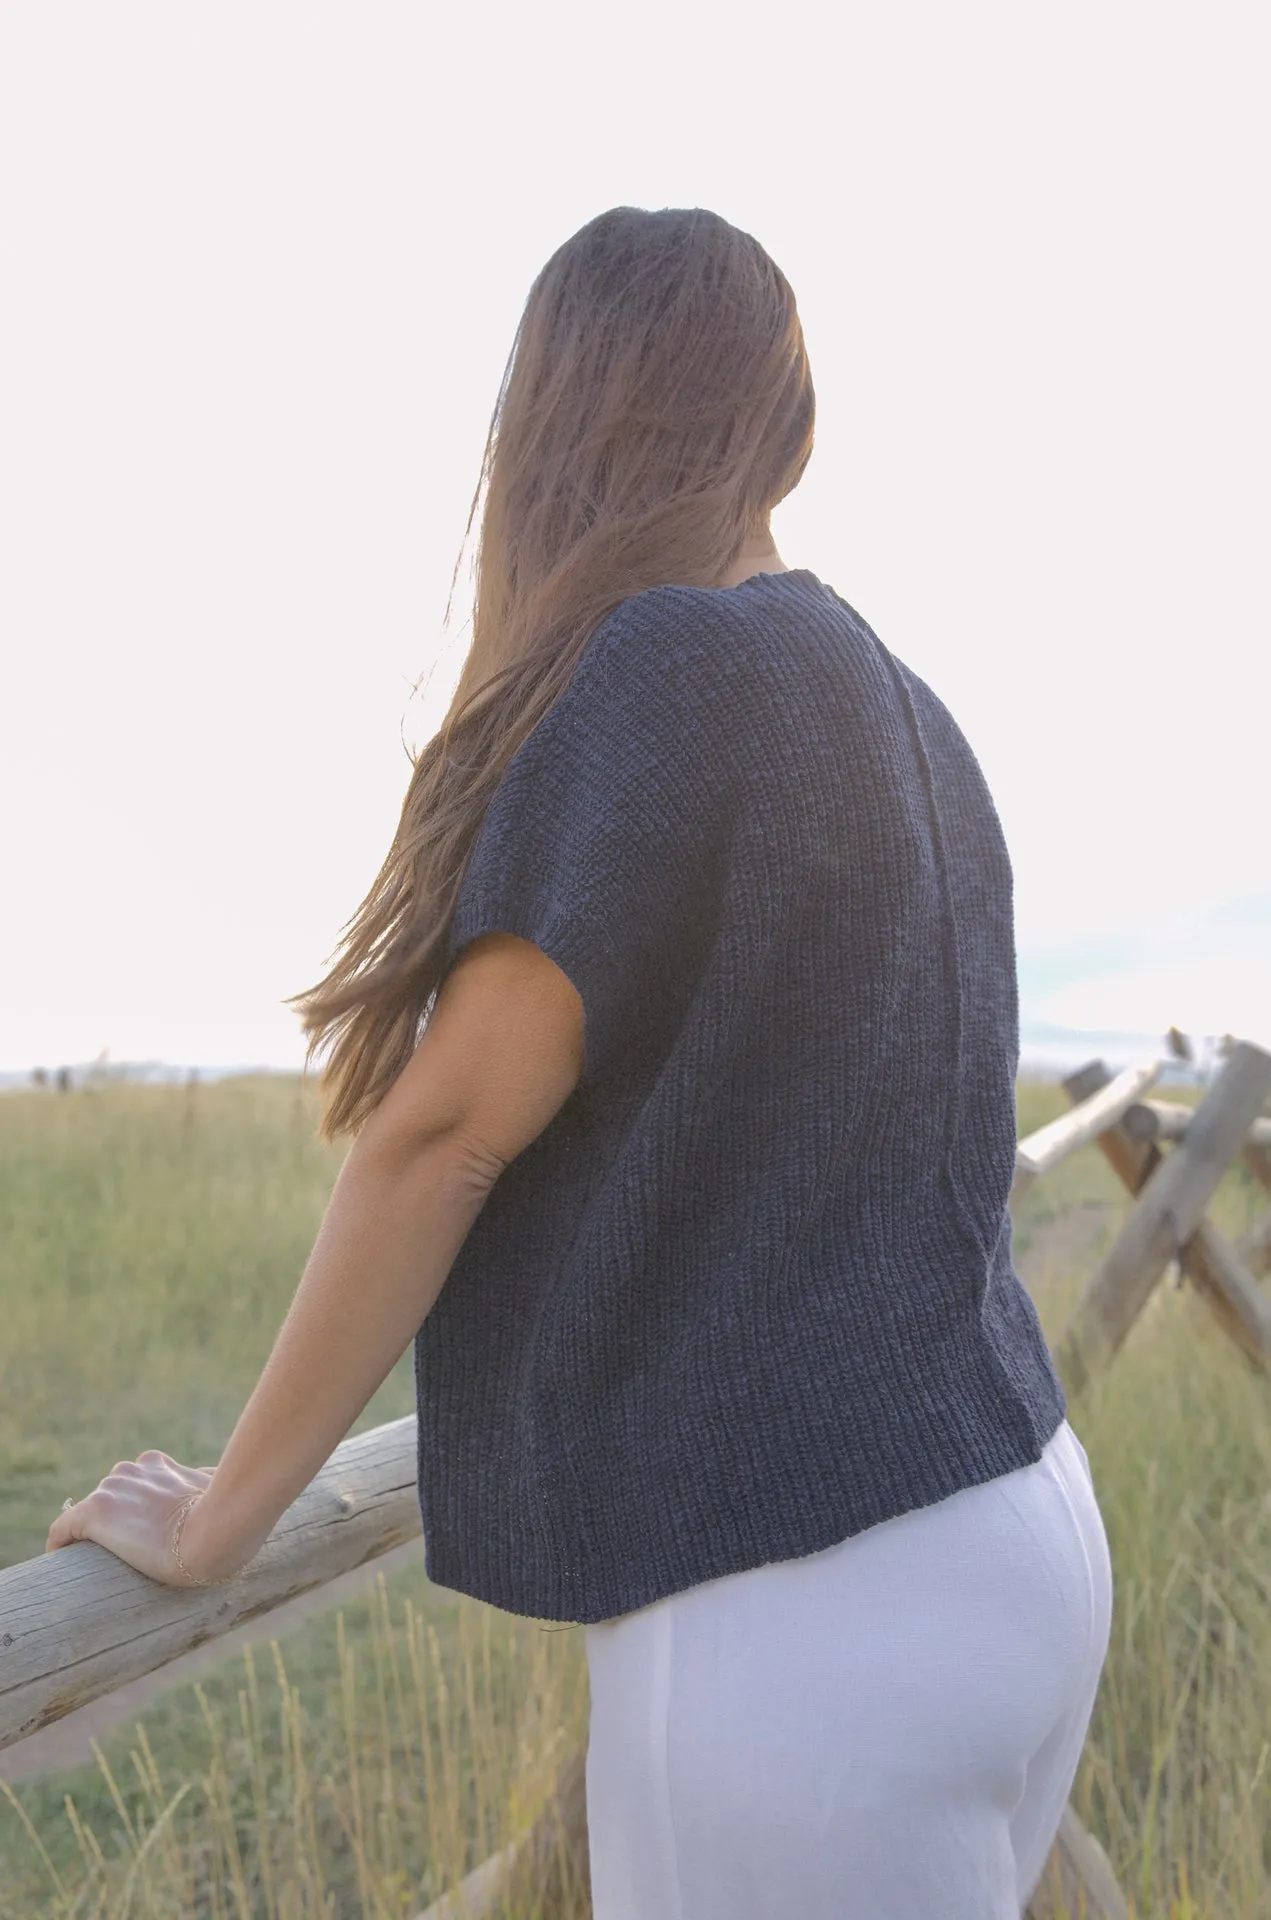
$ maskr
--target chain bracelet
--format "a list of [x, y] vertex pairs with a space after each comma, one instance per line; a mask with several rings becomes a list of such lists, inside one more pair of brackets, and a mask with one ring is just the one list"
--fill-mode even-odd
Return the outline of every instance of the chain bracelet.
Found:
[[237, 1572], [216, 1580], [207, 1579], [193, 1574], [183, 1561], [179, 1551], [181, 1538], [188, 1515], [201, 1496], [201, 1490], [187, 1497], [178, 1511], [177, 1519], [170, 1546], [173, 1558], [178, 1568], [192, 1584], [205, 1587], [211, 1587], [229, 1584], [237, 1577]]

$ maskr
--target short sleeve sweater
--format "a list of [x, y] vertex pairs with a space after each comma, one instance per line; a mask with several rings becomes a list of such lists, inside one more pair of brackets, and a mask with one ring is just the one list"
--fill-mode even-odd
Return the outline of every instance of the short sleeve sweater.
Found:
[[532, 1619], [598, 1623], [714, 1577], [821, 1550], [877, 1523], [1036, 1461], [1067, 1408], [1034, 1308], [1013, 1267], [1008, 1206], [1016, 1141], [1017, 1006], [1010, 867], [999, 821], [972, 749], [945, 707], [836, 591], [804, 568], [717, 589], [659, 585], [625, 600], [590, 636], [567, 689], [510, 762], [483, 820], [455, 904], [448, 955], [483, 932], [504, 931], [535, 942], [576, 984], [585, 1012], [583, 1077], [545, 1131], [500, 1174], [416, 1339], [419, 1486], [427, 1573], [436, 1582]]

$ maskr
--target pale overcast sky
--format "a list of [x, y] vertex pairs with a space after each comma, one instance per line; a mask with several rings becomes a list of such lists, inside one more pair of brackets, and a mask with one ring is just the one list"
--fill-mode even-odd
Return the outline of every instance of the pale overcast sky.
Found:
[[708, 205], [756, 234], [792, 279], [819, 396], [818, 445], [802, 485], [773, 520], [783, 557], [833, 584], [952, 706], [985, 764], [1012, 847], [1027, 1014], [1079, 1026], [1271, 1030], [1271, 860], [1267, 857], [1268, 733], [1268, 80], [1263, 7], [980, 4], [459, 8], [404, 4], [28, 2], [0, 6], [0, 810], [0, 1068], [112, 1056], [190, 1062], [298, 1062], [298, 1027], [281, 998], [312, 982], [384, 854], [408, 773], [402, 740], [425, 740], [445, 708], [465, 634], [443, 647], [442, 614], [503, 363], [530, 279], [559, 241], [608, 205]]

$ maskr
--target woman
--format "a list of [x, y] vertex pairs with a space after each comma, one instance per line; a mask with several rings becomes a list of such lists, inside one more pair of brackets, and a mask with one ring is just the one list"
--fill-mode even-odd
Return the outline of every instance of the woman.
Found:
[[814, 394], [792, 290], [755, 239], [707, 211], [620, 207], [586, 224], [550, 258], [529, 293], [486, 445], [473, 641], [447, 720], [417, 760], [394, 844], [326, 979], [300, 999], [312, 1044], [328, 1053], [326, 1130], [356, 1135], [274, 1352], [214, 1472], [142, 1453], [52, 1524], [49, 1548], [88, 1537], [173, 1585], [233, 1577], [319, 1468], [414, 1337], [427, 1572], [437, 1581], [518, 1614], [584, 1624], [593, 1705], [586, 1781], [597, 1920], [726, 1920], [1017, 1916], [1039, 1877], [1075, 1773], [1108, 1641], [1111, 1571], [1088, 1466], [1009, 1246], [1017, 1028], [1009, 862], [972, 752], [946, 710], [831, 586], [779, 558], [768, 515], [801, 477], [813, 443]]

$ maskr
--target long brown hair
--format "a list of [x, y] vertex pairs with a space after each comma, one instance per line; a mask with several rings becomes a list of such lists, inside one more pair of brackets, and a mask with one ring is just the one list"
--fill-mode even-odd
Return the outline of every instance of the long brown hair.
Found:
[[485, 492], [476, 551], [472, 639], [447, 717], [416, 758], [393, 843], [324, 980], [295, 999], [309, 1039], [309, 1059], [326, 1049], [324, 1134], [356, 1131], [410, 1058], [442, 973], [446, 935], [463, 871], [487, 806], [512, 756], [566, 688], [578, 658], [601, 620], [627, 598], [655, 584], [715, 585], [801, 476], [813, 446], [814, 394], [795, 298], [783, 274], [753, 236], [704, 208], [647, 210], [623, 205], [596, 216], [557, 249], [537, 275], [525, 303], [497, 398], [464, 539], [465, 546]]

